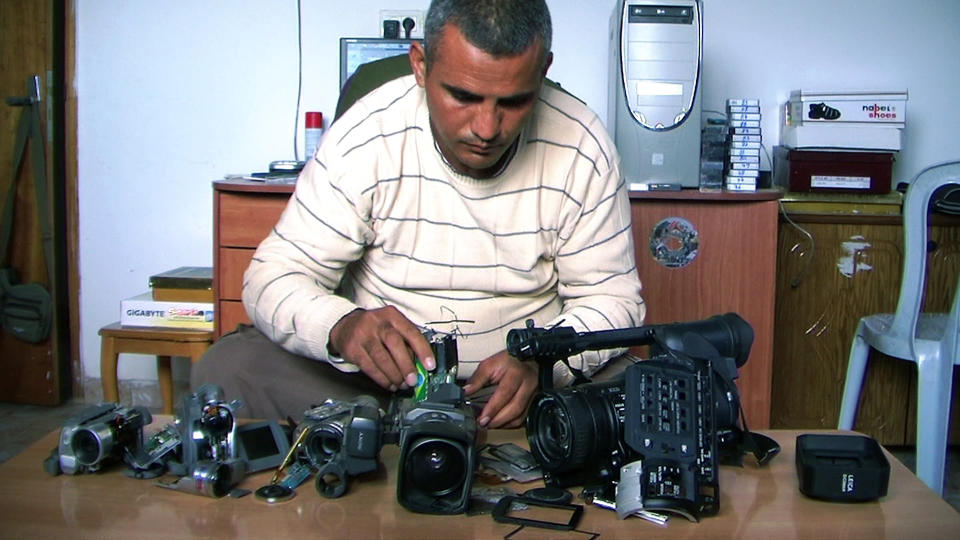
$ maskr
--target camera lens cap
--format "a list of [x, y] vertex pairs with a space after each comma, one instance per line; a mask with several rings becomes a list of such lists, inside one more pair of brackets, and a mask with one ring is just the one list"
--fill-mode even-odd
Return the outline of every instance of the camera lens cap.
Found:
[[540, 487], [528, 490], [521, 495], [525, 498], [531, 499], [542, 502], [556, 504], [568, 504], [572, 499], [572, 495], [569, 491], [555, 487]]
[[270, 503], [277, 503], [286, 501], [292, 499], [295, 495], [295, 491], [292, 489], [283, 485], [277, 484], [268, 484], [257, 489], [254, 493], [257, 499]]

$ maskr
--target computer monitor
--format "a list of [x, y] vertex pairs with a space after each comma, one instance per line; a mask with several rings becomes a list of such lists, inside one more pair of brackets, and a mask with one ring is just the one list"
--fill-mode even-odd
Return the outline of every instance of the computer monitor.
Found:
[[340, 38], [340, 87], [342, 88], [348, 79], [359, 66], [365, 63], [393, 56], [407, 54], [412, 40], [408, 39], [361, 38]]

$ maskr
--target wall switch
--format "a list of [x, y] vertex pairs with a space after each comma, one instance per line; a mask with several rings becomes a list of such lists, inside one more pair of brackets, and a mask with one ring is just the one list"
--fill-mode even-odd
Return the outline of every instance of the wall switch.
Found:
[[381, 10], [380, 15], [378, 32], [381, 37], [391, 37], [384, 34], [385, 28], [392, 28], [392, 23], [384, 23], [388, 21], [396, 21], [399, 25], [399, 38], [406, 38], [406, 32], [403, 25], [403, 21], [408, 18], [412, 20], [414, 24], [409, 37], [412, 38], [422, 39], [424, 35], [423, 31], [425, 12], [421, 10]]

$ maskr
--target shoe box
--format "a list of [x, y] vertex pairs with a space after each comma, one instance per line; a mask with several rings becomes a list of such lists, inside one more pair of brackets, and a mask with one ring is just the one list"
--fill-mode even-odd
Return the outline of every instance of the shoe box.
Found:
[[784, 109], [784, 125], [797, 126], [809, 123], [829, 123], [871, 126], [881, 125], [891, 127], [904, 127], [906, 120], [906, 104], [908, 95], [906, 91], [884, 91], [816, 92], [797, 90], [791, 92]]
[[887, 194], [891, 191], [892, 166], [895, 158], [894, 152], [833, 151], [793, 149], [785, 146], [774, 146], [773, 183], [786, 188], [792, 192], [817, 192]]

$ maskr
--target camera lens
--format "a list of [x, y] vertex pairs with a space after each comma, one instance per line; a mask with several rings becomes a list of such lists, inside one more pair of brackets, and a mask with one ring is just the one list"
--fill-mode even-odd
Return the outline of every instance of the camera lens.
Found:
[[303, 443], [308, 458], [316, 468], [330, 461], [339, 455], [342, 447], [343, 433], [336, 425], [323, 425], [314, 429], [309, 433]]
[[621, 420], [615, 411], [618, 407], [622, 408], [622, 395], [618, 387], [594, 386], [588, 390], [576, 387], [561, 391], [542, 394], [532, 405], [527, 418], [527, 435], [533, 457], [548, 471], [562, 471], [578, 469], [591, 460], [609, 459], [610, 452], [618, 442]]
[[539, 448], [545, 460], [549, 462], [556, 462], [567, 461], [570, 450], [574, 443], [570, 438], [574, 435], [571, 431], [570, 419], [557, 401], [549, 400], [543, 404], [540, 410], [539, 422], [536, 422], [535, 432], [538, 441], [540, 441]]
[[410, 450], [405, 465], [410, 484], [427, 494], [434, 497], [444, 496], [456, 490], [465, 484], [467, 471], [465, 450], [462, 446], [451, 441], [447, 440], [429, 438], [416, 442]]
[[100, 446], [99, 441], [93, 433], [88, 430], [80, 430], [75, 433], [71, 442], [72, 449], [79, 463], [86, 465], [90, 465], [97, 462], [100, 454]]
[[80, 429], [74, 433], [71, 442], [71, 447], [78, 462], [83, 465], [90, 466], [98, 463], [111, 452], [114, 445], [114, 438], [109, 426], [104, 424], [97, 427]]
[[194, 484], [198, 494], [218, 498], [222, 497], [230, 490], [231, 486], [232, 469], [229, 464], [210, 461], [202, 461], [197, 463], [192, 473]]

